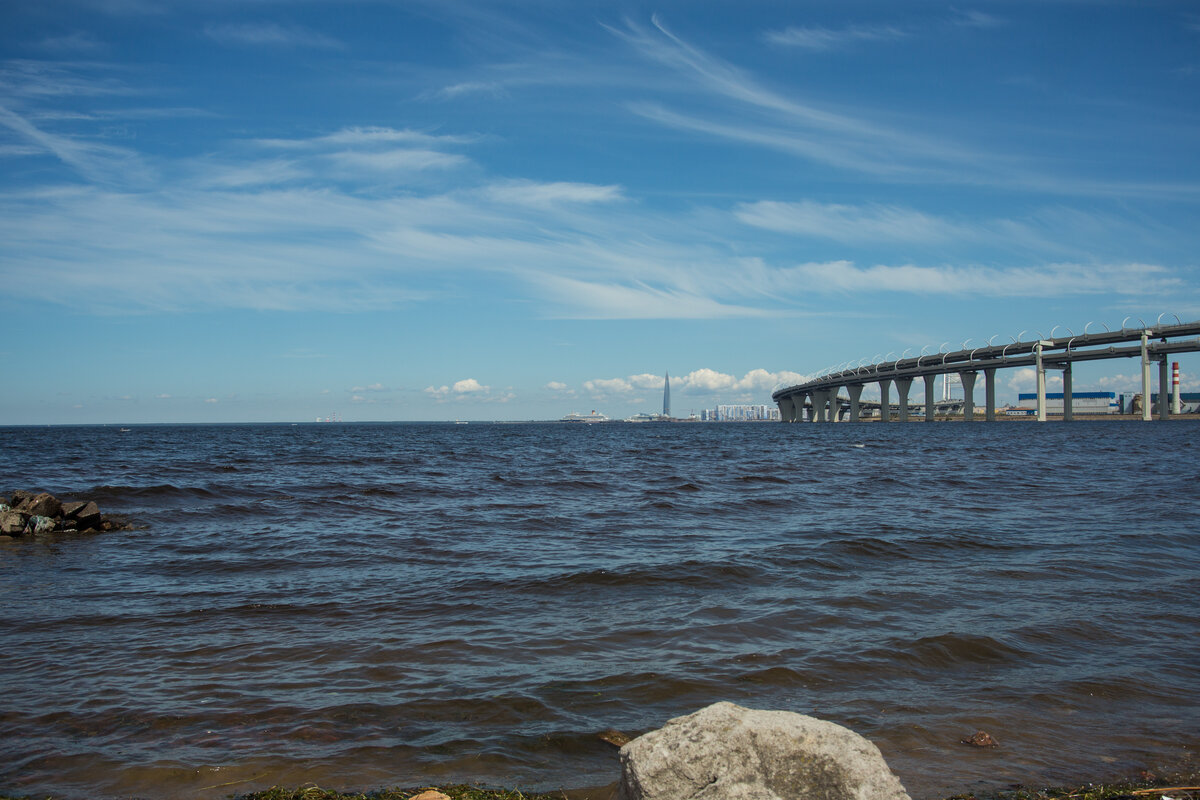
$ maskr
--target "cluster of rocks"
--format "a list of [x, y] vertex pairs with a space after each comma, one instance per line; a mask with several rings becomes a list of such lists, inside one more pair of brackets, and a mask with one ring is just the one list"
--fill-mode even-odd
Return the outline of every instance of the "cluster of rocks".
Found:
[[6, 503], [0, 498], [0, 535], [14, 536], [61, 532], [127, 530], [132, 528], [126, 521], [103, 515], [94, 501], [80, 500], [63, 502], [48, 493], [35, 493], [17, 489]]

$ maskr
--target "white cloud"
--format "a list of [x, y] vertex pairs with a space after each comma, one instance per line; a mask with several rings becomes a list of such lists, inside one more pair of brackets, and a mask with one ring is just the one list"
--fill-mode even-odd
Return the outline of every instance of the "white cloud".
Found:
[[550, 381], [545, 386], [545, 388], [553, 391], [564, 391], [568, 390], [568, 385], [564, 383], [556, 381]]
[[[1113, 391], [1125, 393], [1139, 393], [1141, 389], [1141, 374], [1117, 374], [1104, 376], [1098, 379], [1097, 383], [1101, 391]], [[1152, 392], [1157, 392], [1157, 375], [1152, 375]]]
[[[750, 370], [740, 378], [708, 368], [700, 368], [683, 375], [671, 377], [671, 389], [686, 394], [725, 394], [747, 398], [768, 394], [779, 385], [794, 385], [808, 380], [810, 376], [788, 371], [771, 372], [760, 368]], [[622, 378], [595, 379], [584, 382], [583, 388], [598, 399], [616, 396], [627, 396], [639, 391], [661, 390], [663, 386], [663, 375], [643, 373]]]
[[353, 393], [388, 392], [387, 386], [377, 382], [366, 386], [354, 386], [349, 391]]
[[163, 393], [156, 395], [156, 399], [171, 399], [173, 395], [166, 393]]
[[[791, 385], [804, 382], [809, 376], [789, 371], [772, 372], [759, 368], [751, 370], [740, 378], [707, 368], [702, 368], [691, 372], [677, 379], [682, 391], [693, 393], [719, 393], [726, 392], [742, 394], [756, 394], [769, 393], [779, 385]], [[676, 379], [671, 381], [675, 385]]]
[[595, 380], [583, 381], [583, 390], [598, 399], [618, 395], [628, 394], [633, 391], [633, 387], [629, 385], [629, 381], [622, 378], [599, 378]]
[[[1036, 369], [1031, 367], [1014, 369], [1008, 381], [1008, 385], [1011, 390], [1018, 393], [1023, 392], [1027, 393], [1036, 391]], [[1046, 384], [1048, 392], [1061, 392], [1063, 383], [1060, 371], [1046, 371]]]
[[469, 378], [455, 382], [452, 388], [454, 392], [459, 394], [488, 392], [490, 387], [480, 384], [475, 378]]
[[[439, 387], [431, 386], [427, 387], [422, 391], [439, 402], [452, 398], [460, 400], [468, 398], [479, 399], [486, 399], [490, 392], [490, 387], [482, 384], [474, 378], [467, 378], [456, 382], [451, 385], [443, 385]], [[503, 395], [498, 398], [488, 398], [494, 400], [502, 399]]]
[[213, 397], [211, 397], [204, 400], [205, 404], [215, 404], [219, 402], [218, 398]]

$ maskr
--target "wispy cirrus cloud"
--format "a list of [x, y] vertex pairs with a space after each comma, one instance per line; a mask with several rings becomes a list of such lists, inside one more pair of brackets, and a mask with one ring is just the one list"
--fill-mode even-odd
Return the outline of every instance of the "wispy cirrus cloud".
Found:
[[804, 239], [832, 241], [847, 244], [919, 245], [928, 252], [974, 252], [984, 247], [991, 252], [1004, 252], [1063, 261], [1091, 257], [1092, 253], [1107, 252], [1111, 261], [1125, 257], [1118, 254], [1125, 250], [1131, 258], [1158, 239], [1170, 238], [1169, 228], [1152, 219], [1132, 220], [1118, 215], [1068, 208], [1057, 205], [1031, 210], [1019, 218], [964, 216], [945, 217], [905, 206], [879, 203], [853, 204], [821, 203], [810, 200], [786, 201], [760, 201], [735, 205], [733, 215], [746, 225]]
[[1183, 281], [1162, 265], [1136, 263], [1110, 264], [1051, 263], [1028, 267], [999, 268], [976, 266], [960, 267], [956, 266], [880, 265], [860, 268], [851, 262], [799, 265], [783, 272], [792, 280], [803, 280], [812, 290], [820, 292], [866, 293], [887, 292], [958, 295], [985, 295], [993, 297], [1019, 297], [1066, 293], [1073, 294], [1112, 294], [1132, 296], [1152, 295], [1183, 288]]
[[47, 37], [39, 41], [36, 45], [37, 49], [56, 54], [93, 54], [108, 51], [108, 46], [93, 34], [86, 31], [76, 31], [69, 34]]
[[793, 26], [777, 31], [768, 32], [765, 37], [767, 41], [773, 44], [812, 50], [830, 50], [845, 45], [860, 42], [875, 42], [901, 39], [909, 36], [908, 31], [896, 26], [884, 25], [860, 25], [834, 29], [818, 26]]
[[818, 203], [810, 200], [793, 202], [763, 201], [739, 204], [734, 212], [738, 219], [749, 225], [773, 231], [851, 242], [864, 240], [898, 242], [932, 242], [978, 238], [972, 229], [910, 208], [880, 204], [855, 205]]
[[0, 104], [0, 125], [7, 128], [27, 143], [56, 158], [89, 181], [102, 184], [133, 186], [146, 184], [152, 180], [153, 172], [136, 151], [80, 137], [51, 133], [35, 125], [22, 115]]
[[[649, 29], [629, 21], [625, 29], [610, 29], [648, 58], [665, 65], [706, 92], [741, 105], [743, 113], [725, 112], [703, 116], [673, 110], [658, 103], [634, 102], [629, 105], [634, 112], [664, 124], [785, 151], [843, 168], [870, 173], [901, 173], [949, 176], [948, 168], [976, 167], [984, 156], [945, 138], [909, 133], [871, 120], [866, 116], [832, 111], [786, 96], [762, 84], [745, 71], [707, 53], [674, 34], [655, 16]], [[758, 116], [747, 119], [744, 109], [754, 110]]]
[[525, 180], [516, 180], [492, 184], [485, 189], [486, 195], [495, 202], [516, 204], [535, 207], [553, 207], [563, 203], [576, 204], [607, 203], [623, 199], [621, 187], [612, 185], [602, 185], [568, 182], [540, 182]]
[[93, 97], [138, 94], [137, 90], [116, 75], [113, 65], [94, 61], [49, 60], [33, 59], [10, 59], [0, 63], [0, 96], [18, 97], [42, 100], [70, 97]]
[[975, 9], [963, 10], [955, 10], [955, 14], [951, 23], [961, 27], [980, 28], [992, 28], [1004, 26], [1006, 22], [1003, 18]]
[[297, 26], [287, 26], [272, 22], [234, 24], [211, 24], [205, 27], [204, 32], [209, 38], [222, 44], [233, 45], [280, 47], [301, 47], [339, 49], [344, 46], [341, 42], [329, 36]]

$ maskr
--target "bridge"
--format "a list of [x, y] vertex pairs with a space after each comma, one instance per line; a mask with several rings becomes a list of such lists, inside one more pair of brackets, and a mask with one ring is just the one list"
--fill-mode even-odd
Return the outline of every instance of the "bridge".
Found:
[[[1089, 332], [1090, 322], [1082, 334], [1054, 337], [1057, 326], [1048, 338], [1017, 340], [1004, 345], [989, 344], [980, 347], [846, 367], [803, 383], [778, 389], [771, 394], [784, 422], [804, 422], [806, 409], [812, 422], [836, 421], [848, 407], [850, 422], [860, 421], [864, 408], [880, 408], [880, 421], [891, 421], [890, 389], [894, 383], [898, 394], [898, 421], [910, 421], [909, 393], [914, 379], [924, 380], [924, 421], [934, 421], [938, 405], [934, 399], [934, 381], [939, 375], [958, 374], [965, 394], [960, 404], [964, 421], [975, 420], [974, 390], [978, 374], [984, 375], [985, 421], [995, 421], [996, 370], [1004, 368], [1035, 367], [1037, 396], [1036, 418], [1046, 421], [1046, 371], [1062, 371], [1063, 391], [1063, 420], [1072, 420], [1072, 366], [1075, 362], [1135, 357], [1141, 359], [1142, 420], [1151, 420], [1151, 363], [1159, 362], [1159, 418], [1169, 419], [1169, 355], [1200, 350], [1200, 321], [1183, 323], [1175, 316], [1175, 324], [1162, 324], [1162, 315], [1156, 324], [1125, 328], [1128, 316], [1118, 331]], [[877, 403], [860, 400], [865, 384], [879, 383], [881, 401]], [[838, 395], [844, 389], [848, 397]]]

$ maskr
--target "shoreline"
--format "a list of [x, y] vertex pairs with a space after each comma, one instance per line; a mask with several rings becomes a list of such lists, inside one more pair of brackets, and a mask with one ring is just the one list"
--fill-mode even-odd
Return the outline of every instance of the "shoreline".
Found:
[[[329, 789], [310, 784], [293, 787], [275, 786], [247, 793], [224, 795], [233, 800], [412, 800], [424, 794], [430, 799], [438, 793], [449, 800], [612, 800], [617, 783], [598, 787], [535, 792], [466, 784], [428, 785], [406, 788], [381, 788], [358, 792]], [[1035, 787], [1013, 786], [1001, 789], [970, 790], [940, 798], [912, 798], [921, 800], [1200, 800], [1200, 771], [1188, 771], [1159, 777], [1145, 773], [1137, 780], [1119, 779], [1074, 783], [1059, 787]], [[10, 794], [0, 790], [0, 800], [68, 800], [52, 795], [32, 795]]]

